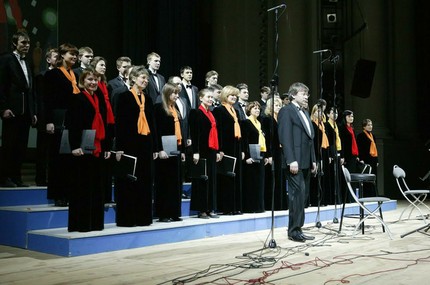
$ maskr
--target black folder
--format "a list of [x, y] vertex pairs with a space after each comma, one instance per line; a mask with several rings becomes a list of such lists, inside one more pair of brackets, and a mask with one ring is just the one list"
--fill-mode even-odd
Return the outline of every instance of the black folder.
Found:
[[176, 156], [180, 154], [180, 151], [178, 151], [177, 146], [177, 139], [176, 135], [171, 135], [167, 136], [162, 136], [162, 146], [164, 151], [170, 156]]
[[[92, 153], [95, 149], [94, 141], [95, 139], [95, 134], [96, 130], [91, 129], [87, 129], [82, 131], [81, 145], [80, 146], [85, 154], [92, 154]], [[70, 154], [72, 150], [71, 149], [70, 145], [69, 140], [68, 130], [63, 130], [60, 145], [59, 153], [62, 154]]]
[[233, 157], [228, 155], [224, 155], [222, 159], [222, 160], [217, 163], [217, 173], [220, 174], [232, 177], [235, 177], [235, 171], [236, 161], [236, 157]]
[[188, 161], [187, 159], [188, 171], [188, 177], [192, 179], [201, 179], [206, 180], [208, 179], [207, 172], [207, 166], [206, 159], [199, 159], [198, 163], [196, 165], [191, 158]]
[[116, 160], [116, 152], [112, 151], [111, 150], [112, 174], [113, 176], [118, 177], [127, 178], [133, 181], [136, 181], [137, 179], [135, 175], [137, 161], [137, 157], [125, 154], [122, 154], [120, 160]]
[[250, 157], [256, 162], [258, 163], [262, 159], [261, 154], [261, 146], [258, 144], [249, 144]]
[[55, 130], [60, 130], [64, 129], [64, 123], [65, 119], [66, 109], [54, 109], [52, 115], [53, 113], [53, 122]]

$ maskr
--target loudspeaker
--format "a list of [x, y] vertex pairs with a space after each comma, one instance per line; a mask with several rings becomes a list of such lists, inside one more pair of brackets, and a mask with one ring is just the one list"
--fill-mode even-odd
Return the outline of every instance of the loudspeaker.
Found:
[[351, 90], [351, 95], [363, 98], [368, 98], [370, 95], [372, 85], [376, 66], [376, 62], [371, 60], [359, 59], [356, 63], [354, 75]]

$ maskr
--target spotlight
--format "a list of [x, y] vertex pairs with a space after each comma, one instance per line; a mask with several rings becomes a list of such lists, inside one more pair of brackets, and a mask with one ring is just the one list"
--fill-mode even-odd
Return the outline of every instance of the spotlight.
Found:
[[327, 22], [330, 23], [335, 23], [337, 22], [337, 18], [336, 14], [332, 13], [334, 14], [327, 14]]

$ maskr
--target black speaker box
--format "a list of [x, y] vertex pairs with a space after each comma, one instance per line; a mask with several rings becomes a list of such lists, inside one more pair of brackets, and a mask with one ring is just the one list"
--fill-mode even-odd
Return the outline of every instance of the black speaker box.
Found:
[[376, 66], [376, 62], [371, 60], [359, 59], [356, 63], [354, 75], [351, 90], [351, 95], [363, 98], [368, 98], [370, 95], [372, 85]]

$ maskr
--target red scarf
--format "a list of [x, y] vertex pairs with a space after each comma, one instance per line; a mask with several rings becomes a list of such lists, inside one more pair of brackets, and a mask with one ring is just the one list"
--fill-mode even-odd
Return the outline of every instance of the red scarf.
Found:
[[96, 129], [95, 142], [94, 140], [95, 149], [93, 152], [93, 156], [99, 157], [99, 156], [101, 152], [101, 142], [105, 137], [105, 132], [104, 123], [101, 114], [100, 115], [99, 103], [98, 99], [96, 95], [91, 95], [85, 90], [81, 92], [87, 97], [87, 98], [93, 106], [95, 110], [95, 115], [92, 124], [92, 129]]
[[359, 152], [358, 154], [358, 148], [355, 137], [354, 130], [352, 126], [346, 126], [346, 127], [348, 131], [351, 135], [352, 141], [352, 155], [354, 156], [358, 156]]
[[107, 124], [114, 124], [115, 122], [111, 104], [110, 103], [107, 86], [105, 82], [101, 81], [99, 81], [98, 84], [99, 89], [100, 89], [104, 96], [106, 106], [107, 116]]
[[218, 141], [218, 134], [216, 126], [216, 122], [214, 117], [212, 113], [208, 110], [207, 110], [201, 105], [200, 104], [199, 108], [206, 116], [209, 120], [211, 124], [211, 129], [209, 133], [209, 140], [208, 145], [209, 143], [209, 148], [216, 150], [220, 149], [219, 148]]

